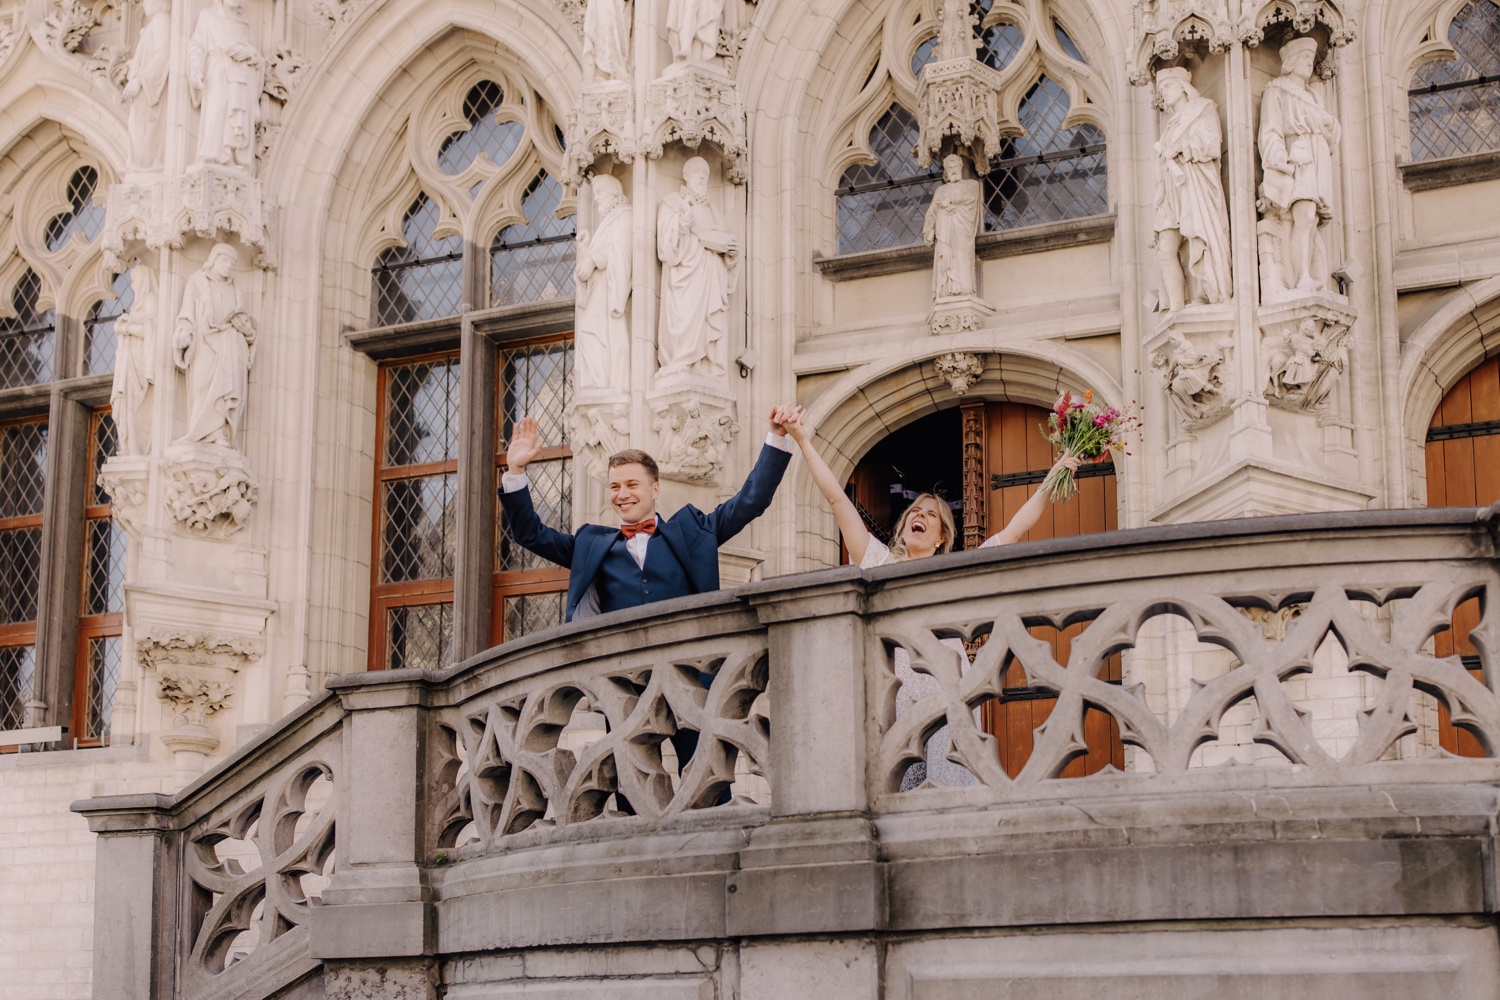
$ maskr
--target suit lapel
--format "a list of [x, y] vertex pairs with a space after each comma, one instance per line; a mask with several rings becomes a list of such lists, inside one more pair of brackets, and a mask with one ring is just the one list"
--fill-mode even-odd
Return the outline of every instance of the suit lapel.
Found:
[[686, 574], [695, 592], [701, 592], [702, 588], [691, 557], [690, 545], [684, 528], [685, 518], [683, 524], [675, 520], [667, 520], [658, 515], [657, 532], [667, 544]]
[[583, 594], [594, 580], [618, 529], [611, 529], [597, 525], [589, 525], [584, 527], [598, 529], [585, 533], [581, 528], [579, 534], [584, 543], [583, 550], [575, 558], [570, 577], [570, 600], [572, 606], [576, 606]]

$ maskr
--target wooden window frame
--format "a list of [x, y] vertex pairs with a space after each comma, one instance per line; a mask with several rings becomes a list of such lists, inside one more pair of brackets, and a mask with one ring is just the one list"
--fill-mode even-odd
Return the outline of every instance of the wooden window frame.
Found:
[[[81, 748], [107, 745], [109, 740], [100, 734], [90, 731], [88, 715], [92, 683], [90, 674], [89, 653], [92, 640], [123, 637], [124, 610], [89, 614], [87, 604], [90, 551], [89, 534], [93, 521], [112, 519], [112, 502], [93, 504], [88, 501], [92, 499], [91, 482], [83, 483], [85, 497], [79, 558], [78, 617], [74, 663], [72, 719], [75, 746]], [[92, 409], [88, 425], [87, 468], [92, 471], [99, 420], [113, 413], [108, 405]]]

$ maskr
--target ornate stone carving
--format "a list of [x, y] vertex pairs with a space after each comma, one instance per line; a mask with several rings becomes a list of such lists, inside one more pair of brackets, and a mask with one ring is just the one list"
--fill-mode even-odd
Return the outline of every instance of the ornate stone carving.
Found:
[[656, 224], [657, 254], [662, 263], [658, 340], [659, 376], [664, 377], [687, 373], [717, 377], [724, 375], [728, 335], [728, 304], [734, 285], [738, 244], [709, 200], [710, 165], [700, 157], [692, 157], [683, 165], [683, 187], [660, 200]]
[[228, 707], [234, 692], [233, 682], [229, 679], [202, 676], [196, 673], [173, 668], [164, 668], [159, 673], [159, 698], [171, 706], [176, 724], [204, 725], [207, 718]]
[[94, 43], [91, 33], [103, 23], [107, 13], [116, 6], [115, 0], [30, 0], [26, 13], [31, 35], [43, 51], [76, 67], [81, 67], [101, 84], [112, 89], [120, 76], [125, 54]]
[[936, 189], [924, 219], [922, 239], [934, 249], [933, 274], [933, 294], [935, 303], [954, 297], [973, 296], [976, 292], [976, 239], [981, 227], [983, 195], [981, 183], [977, 179], [964, 177], [963, 156], [950, 154], [943, 159], [944, 183]]
[[142, 664], [151, 669], [160, 670], [169, 666], [212, 666], [235, 672], [263, 656], [265, 645], [262, 637], [200, 631], [154, 626], [136, 635], [137, 652]]
[[933, 309], [928, 318], [928, 325], [933, 335], [939, 336], [983, 329], [994, 312], [994, 308], [975, 295], [945, 297], [935, 302]]
[[265, 58], [257, 47], [254, 30], [244, 12], [245, 0], [218, 0], [200, 13], [188, 45], [188, 83], [193, 105], [201, 108], [196, 162], [232, 165], [253, 174], [257, 129], [260, 118], [260, 96], [266, 82]]
[[627, 163], [634, 160], [637, 152], [633, 126], [634, 110], [634, 94], [630, 84], [622, 80], [591, 84], [580, 93], [578, 103], [570, 114], [567, 128], [566, 179], [569, 184], [578, 184], [593, 170], [598, 158], [609, 156], [620, 162]]
[[188, 429], [178, 443], [200, 443], [238, 449], [241, 423], [248, 387], [248, 373], [253, 363], [256, 327], [233, 273], [239, 254], [231, 244], [219, 243], [210, 250], [206, 263], [188, 279], [183, 301], [174, 325], [173, 355], [175, 367], [187, 374]]
[[633, 238], [633, 210], [617, 177], [596, 173], [591, 180], [594, 228], [579, 232], [576, 243], [575, 377], [579, 390], [623, 386], [628, 383], [630, 340], [628, 308], [632, 290]]
[[[966, 402], [961, 406], [962, 472], [962, 495], [964, 516], [963, 547], [966, 551], [979, 547], [986, 536], [988, 484], [985, 480], [985, 402], [980, 400]], [[979, 359], [969, 355], [978, 364]]]
[[173, 728], [161, 734], [163, 742], [179, 756], [179, 775], [188, 776], [199, 767], [203, 756], [216, 750], [221, 740], [207, 724], [214, 715], [228, 708], [234, 697], [238, 671], [263, 655], [264, 643], [260, 637], [216, 634], [189, 630], [154, 627], [136, 636], [137, 655], [143, 666], [157, 672], [158, 696], [173, 716]]
[[631, 77], [631, 46], [633, 6], [629, 0], [590, 0], [583, 16], [582, 28], [583, 42], [582, 49], [586, 78], [591, 81], [628, 81]]
[[250, 471], [245, 457], [235, 448], [201, 443], [177, 442], [168, 448], [162, 462], [166, 506], [178, 523], [190, 534], [217, 539], [228, 537], [244, 527], [258, 498], [258, 483]]
[[999, 153], [1004, 136], [1021, 134], [1014, 124], [1006, 125], [1000, 107], [1001, 74], [975, 59], [976, 45], [973, 32], [974, 16], [967, 0], [943, 0], [939, 8], [941, 58], [925, 66], [918, 82], [917, 109], [920, 137], [916, 152], [920, 167], [927, 168], [935, 158], [956, 150], [964, 153], [980, 176], [988, 172], [990, 159]]
[[170, 0], [145, 0], [144, 9], [146, 20], [133, 53], [123, 68], [122, 95], [128, 107], [129, 146], [126, 165], [133, 170], [148, 170], [161, 166], [164, 144], [161, 125], [162, 100], [168, 75], [170, 55]]
[[10, 18], [0, 15], [0, 63], [4, 62], [16, 48], [21, 36]]
[[312, 0], [310, 9], [313, 15], [325, 20], [335, 36], [340, 29], [354, 19], [356, 15], [370, 5], [375, 0]]
[[[562, 17], [565, 21], [581, 34], [583, 32], [586, 14], [585, 5], [585, 0], [547, 0], [550, 4]], [[360, 2], [367, 3], [372, 0], [360, 0]]]
[[265, 100], [263, 104], [264, 117], [257, 126], [256, 139], [256, 156], [264, 160], [282, 131], [281, 116], [284, 106], [289, 102], [300, 86], [302, 76], [309, 64], [307, 58], [297, 51], [287, 47], [278, 47], [266, 63], [264, 90]]
[[1155, 147], [1158, 160], [1155, 202], [1156, 244], [1168, 312], [1176, 312], [1190, 302], [1212, 304], [1228, 300], [1232, 294], [1229, 221], [1220, 174], [1223, 141], [1216, 103], [1198, 93], [1186, 68], [1167, 68], [1157, 73], [1157, 86], [1167, 117]]
[[197, 163], [182, 175], [144, 183], [115, 183], [108, 192], [106, 226], [101, 240], [107, 268], [123, 271], [128, 265], [127, 245], [134, 240], [143, 243], [147, 249], [182, 248], [189, 234], [208, 240], [233, 235], [254, 252], [255, 266], [272, 270], [275, 265], [270, 246], [271, 216], [263, 200], [259, 181], [232, 167]]
[[938, 376], [948, 383], [955, 395], [964, 395], [983, 373], [984, 363], [977, 355], [967, 352], [953, 352], [941, 355], [934, 359], [934, 368]]
[[1151, 84], [1153, 67], [1162, 62], [1170, 62], [1179, 58], [1184, 46], [1206, 45], [1210, 53], [1223, 53], [1234, 43], [1236, 33], [1224, 0], [1135, 0], [1131, 7], [1135, 32], [1141, 43], [1130, 69], [1130, 83], [1139, 86]]
[[1331, 270], [1322, 230], [1334, 216], [1334, 156], [1342, 132], [1339, 122], [1323, 105], [1320, 85], [1310, 86], [1318, 44], [1313, 38], [1298, 38], [1281, 47], [1282, 75], [1268, 83], [1262, 97], [1258, 144], [1264, 175], [1256, 207], [1263, 217], [1257, 230], [1263, 301], [1273, 301], [1290, 291], [1302, 293], [1323, 291], [1328, 285]]
[[114, 371], [110, 396], [111, 413], [117, 430], [118, 454], [132, 456], [144, 454], [148, 446], [149, 414], [142, 414], [142, 407], [155, 376], [154, 334], [158, 310], [158, 298], [155, 273], [146, 265], [138, 265], [132, 270], [133, 302], [129, 311], [119, 316], [114, 325], [116, 341]]
[[1256, 9], [1251, 7], [1242, 18], [1239, 31], [1240, 41], [1248, 47], [1255, 47], [1266, 38], [1267, 31], [1274, 26], [1288, 26], [1298, 34], [1306, 34], [1320, 23], [1329, 31], [1329, 44], [1336, 48], [1344, 46], [1355, 40], [1357, 33], [1356, 19], [1345, 15], [1336, 0], [1269, 0]]
[[602, 479], [607, 476], [607, 457], [626, 447], [629, 438], [628, 396], [607, 396], [594, 398], [580, 389], [569, 417], [570, 438], [574, 454], [582, 462], [589, 476]]
[[747, 129], [745, 112], [733, 80], [713, 68], [690, 64], [651, 83], [647, 91], [646, 123], [641, 150], [652, 159], [661, 157], [667, 143], [678, 142], [691, 149], [697, 149], [705, 140], [717, 143], [724, 155], [727, 181], [740, 185], [746, 180]]
[[130, 534], [139, 537], [148, 520], [146, 508], [149, 486], [150, 462], [148, 458], [140, 456], [117, 455], [106, 460], [100, 471], [98, 484], [110, 497], [113, 518]]
[[1228, 403], [1224, 393], [1228, 368], [1224, 345], [1201, 351], [1183, 332], [1175, 331], [1169, 334], [1167, 343], [1155, 352], [1152, 358], [1152, 367], [1159, 372], [1169, 396], [1184, 416], [1191, 422], [1219, 415], [1226, 411]]
[[739, 429], [735, 419], [736, 406], [733, 400], [715, 393], [691, 390], [670, 392], [647, 400], [654, 413], [653, 428], [660, 436], [659, 463], [663, 477], [685, 482], [709, 485], [722, 484], [723, 468], [729, 446]]
[[711, 65], [718, 58], [720, 33], [724, 20], [724, 0], [668, 0], [666, 19], [667, 41], [673, 53], [674, 65]]
[[1324, 405], [1349, 363], [1349, 336], [1354, 317], [1352, 313], [1314, 305], [1293, 309], [1290, 315], [1262, 322], [1262, 351], [1267, 376], [1266, 395], [1272, 403], [1286, 408], [1307, 411], [1318, 409]]

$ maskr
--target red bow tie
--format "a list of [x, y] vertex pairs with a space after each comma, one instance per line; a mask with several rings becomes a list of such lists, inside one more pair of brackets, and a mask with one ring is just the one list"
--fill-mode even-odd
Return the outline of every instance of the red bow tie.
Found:
[[627, 540], [628, 540], [638, 533], [643, 533], [647, 535], [653, 534], [656, 529], [656, 520], [654, 517], [650, 519], [634, 523], [621, 524], [621, 530]]

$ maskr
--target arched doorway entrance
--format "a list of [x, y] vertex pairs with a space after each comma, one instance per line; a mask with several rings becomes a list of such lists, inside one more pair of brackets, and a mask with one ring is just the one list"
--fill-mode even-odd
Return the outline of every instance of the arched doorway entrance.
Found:
[[[1484, 361], [1459, 380], [1446, 394], [1429, 425], [1425, 449], [1428, 506], [1485, 506], [1500, 500], [1500, 356]], [[1482, 681], [1482, 664], [1469, 633], [1480, 624], [1480, 603], [1476, 597], [1461, 604], [1454, 612], [1452, 628], [1434, 637], [1434, 652], [1438, 657], [1458, 655], [1473, 676]], [[1481, 757], [1486, 756], [1475, 737], [1453, 725], [1446, 707], [1440, 705], [1439, 743], [1444, 749], [1462, 756]]]
[[[930, 414], [896, 431], [873, 446], [857, 464], [847, 486], [871, 531], [884, 541], [905, 506], [921, 492], [937, 492], [952, 503], [960, 548], [971, 548], [1001, 529], [1036, 490], [1056, 457], [1039, 431], [1050, 411], [1034, 405], [980, 399]], [[1005, 672], [1000, 699], [983, 705], [983, 727], [996, 738], [1001, 762], [1011, 776], [1018, 774], [1032, 752], [1034, 734], [1056, 705], [1056, 692], [1032, 685], [1018, 662]], [[1111, 530], [1117, 527], [1117, 498], [1113, 463], [1107, 459], [1081, 469], [1079, 493], [1064, 504], [1052, 505], [1025, 539], [1031, 541]], [[1084, 721], [1088, 753], [1070, 763], [1061, 776], [1078, 778], [1111, 765], [1123, 770], [1123, 749], [1116, 721], [1108, 714], [1090, 708]], [[1086, 627], [1081, 623], [1062, 630], [1038, 626], [1031, 633], [1052, 642], [1059, 663], [1066, 663], [1071, 639]], [[1107, 662], [1102, 680], [1121, 681], [1121, 660], [1117, 654]]]

